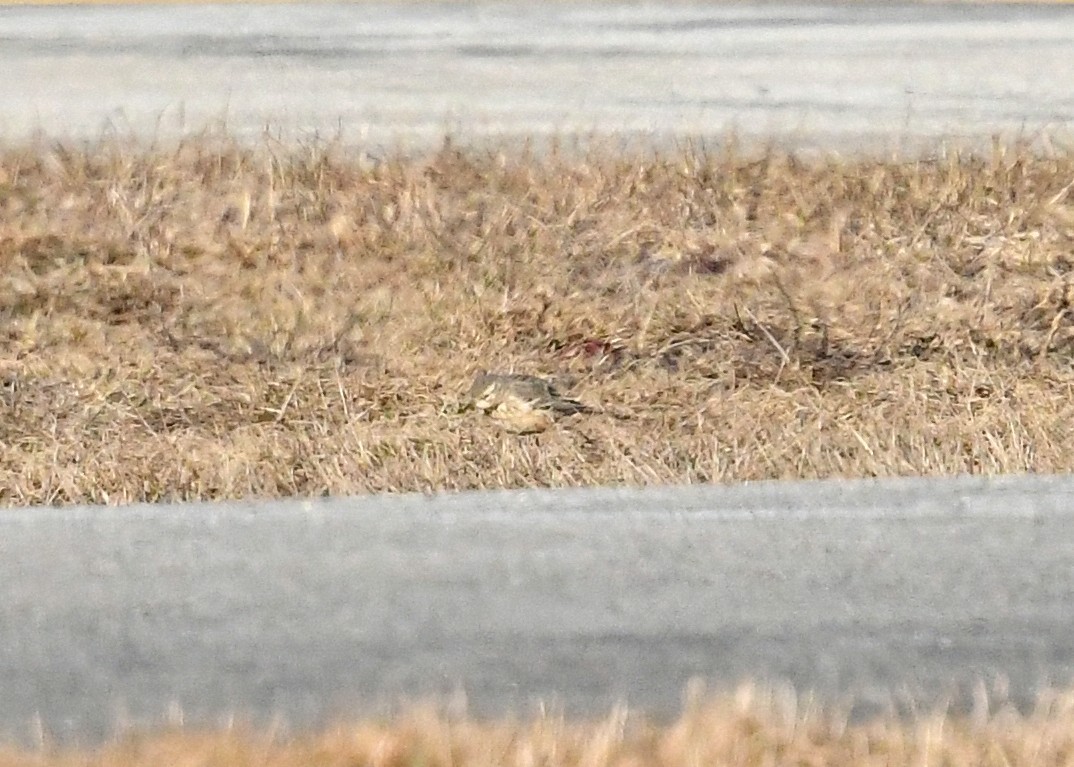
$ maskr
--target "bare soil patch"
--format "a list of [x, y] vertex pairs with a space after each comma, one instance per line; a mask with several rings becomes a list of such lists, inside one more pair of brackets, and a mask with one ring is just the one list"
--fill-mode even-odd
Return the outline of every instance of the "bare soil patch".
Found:
[[[686, 146], [660, 152], [594, 148], [571, 152], [443, 148], [425, 157], [392, 156], [376, 164], [335, 146], [243, 148], [208, 137], [163, 151], [106, 142], [79, 149], [40, 144], [0, 150], [0, 503], [12, 504], [149, 501], [471, 488], [1073, 470], [1068, 442], [1074, 410], [1074, 155], [997, 147], [988, 157], [954, 153], [923, 159], [802, 159], [780, 152]], [[541, 374], [597, 412], [559, 418], [540, 435], [514, 436], [494, 419], [459, 408], [477, 369]]]
[[294, 738], [239, 728], [204, 733], [182, 729], [124, 736], [96, 751], [65, 750], [43, 743], [38, 750], [0, 749], [0, 767], [158, 767], [162, 765], [263, 765], [267, 767], [322, 765], [365, 765], [369, 767], [530, 767], [537, 765], [572, 767], [679, 767], [687, 765], [839, 765], [899, 767], [903, 765], [994, 765], [1003, 767], [1069, 765], [1074, 748], [1074, 703], [1069, 695], [1051, 695], [1027, 716], [1003, 705], [990, 711], [988, 702], [975, 714], [955, 716], [940, 712], [923, 714], [911, 721], [883, 718], [865, 723], [850, 723], [845, 715], [792, 692], [744, 686], [735, 694], [691, 703], [675, 723], [655, 724], [623, 708], [598, 721], [568, 720], [551, 712], [528, 720], [491, 722], [449, 715], [434, 708], [418, 709], [380, 721], [364, 721]]

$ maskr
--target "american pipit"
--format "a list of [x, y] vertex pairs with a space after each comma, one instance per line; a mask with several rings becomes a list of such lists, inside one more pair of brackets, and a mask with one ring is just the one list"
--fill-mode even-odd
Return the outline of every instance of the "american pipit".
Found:
[[571, 415], [589, 411], [588, 407], [578, 401], [562, 396], [550, 382], [534, 376], [519, 374], [490, 373], [482, 371], [476, 377], [467, 395], [468, 404], [500, 421], [509, 430], [519, 433], [533, 433], [543, 431], [551, 426], [556, 415]]

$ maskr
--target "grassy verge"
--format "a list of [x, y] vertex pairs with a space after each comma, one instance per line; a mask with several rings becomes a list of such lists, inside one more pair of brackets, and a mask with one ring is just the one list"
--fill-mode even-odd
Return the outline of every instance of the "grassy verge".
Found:
[[34, 751], [15, 749], [0, 750], [0, 767], [157, 767], [161, 765], [215, 766], [260, 765], [278, 767], [321, 765], [364, 765], [368, 767], [534, 767], [679, 767], [683, 765], [841, 765], [898, 767], [902, 765], [981, 765], [1041, 767], [1071, 764], [1074, 752], [1074, 702], [1069, 695], [1052, 696], [1028, 716], [1007, 708], [977, 716], [925, 715], [911, 722], [884, 718], [861, 724], [848, 722], [846, 716], [791, 695], [744, 687], [735, 694], [689, 706], [675, 723], [656, 725], [621, 709], [600, 722], [580, 722], [549, 714], [526, 721], [486, 722], [419, 709], [387, 721], [367, 721], [294, 738], [233, 728], [215, 732], [170, 731], [122, 737], [96, 751], [65, 750], [45, 745]]
[[[375, 167], [338, 147], [240, 149], [203, 139], [164, 152], [105, 144], [81, 150], [42, 145], [0, 150], [0, 502], [7, 504], [93, 502], [607, 483], [714, 482], [774, 478], [1074, 470], [1068, 439], [1074, 414], [1074, 157], [997, 148], [990, 156], [949, 155], [927, 160], [803, 160], [782, 153], [684, 147], [659, 154], [592, 149], [586, 153], [457, 150], [449, 145], [425, 158], [390, 157]], [[541, 435], [520, 437], [504, 432], [493, 419], [459, 410], [460, 398], [480, 367], [553, 376], [568, 393], [600, 411], [560, 420]]]

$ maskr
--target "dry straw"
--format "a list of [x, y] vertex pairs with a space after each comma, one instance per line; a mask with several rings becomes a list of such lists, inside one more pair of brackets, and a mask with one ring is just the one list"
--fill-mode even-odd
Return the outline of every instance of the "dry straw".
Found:
[[1005, 705], [971, 715], [955, 715], [938, 711], [907, 720], [884, 717], [860, 723], [791, 690], [745, 685], [732, 695], [694, 699], [675, 722], [660, 724], [621, 707], [599, 720], [568, 719], [549, 710], [528, 719], [479, 720], [433, 707], [414, 708], [391, 717], [341, 725], [317, 733], [287, 735], [279, 728], [266, 730], [233, 726], [211, 731], [174, 726], [164, 730], [123, 735], [97, 750], [66, 749], [44, 741], [36, 749], [0, 748], [0, 767], [159, 767], [164, 764], [203, 767], [346, 765], [383, 767], [657, 767], [793, 765], [863, 767], [919, 767], [923, 765], [1019, 767], [1045, 767], [1074, 764], [1074, 708], [1069, 694], [1043, 698], [1035, 711], [1024, 715]]
[[[782, 152], [684, 146], [655, 153], [596, 146], [580, 152], [443, 148], [425, 157], [388, 157], [374, 167], [339, 146], [245, 148], [207, 139], [155, 150], [106, 143], [78, 149], [42, 144], [0, 152], [0, 503], [49, 504], [604, 483], [718, 482], [753, 479], [1071, 470], [1074, 224], [1074, 156], [998, 147], [988, 155], [943, 154], [923, 159], [800, 159]], [[478, 369], [546, 376], [596, 411], [557, 421], [538, 435], [511, 435], [492, 419], [459, 407]]]

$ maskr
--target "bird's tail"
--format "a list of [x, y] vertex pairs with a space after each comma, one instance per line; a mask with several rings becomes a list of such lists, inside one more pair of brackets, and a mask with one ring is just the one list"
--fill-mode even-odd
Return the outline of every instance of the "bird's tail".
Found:
[[578, 401], [560, 396], [556, 398], [551, 404], [552, 409], [557, 412], [565, 415], [569, 415], [592, 412], [592, 409]]

